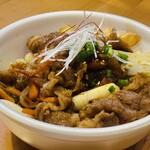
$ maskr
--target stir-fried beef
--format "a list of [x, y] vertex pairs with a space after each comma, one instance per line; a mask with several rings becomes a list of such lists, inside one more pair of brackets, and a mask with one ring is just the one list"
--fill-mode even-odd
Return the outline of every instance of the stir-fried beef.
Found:
[[94, 118], [86, 118], [78, 123], [78, 127], [83, 128], [90, 128], [105, 127], [117, 125], [119, 124], [119, 120], [117, 116], [116, 117], [115, 113], [107, 113], [103, 111], [102, 111], [96, 115], [95, 116]]
[[[140, 73], [131, 77], [127, 73], [128, 70], [122, 68], [122, 63], [128, 60], [129, 53], [116, 53], [115, 49], [122, 51], [132, 52], [131, 46], [134, 46], [139, 40], [138, 38], [134, 43], [129, 40], [129, 41], [122, 37], [117, 35], [116, 29], [112, 29], [108, 34], [103, 32], [93, 24], [88, 23], [85, 25], [81, 25], [76, 28], [69, 27], [66, 31], [59, 32], [54, 32], [47, 35], [40, 35], [30, 38], [27, 43], [28, 48], [32, 54], [28, 56], [33, 57], [28, 60], [27, 54], [23, 61], [17, 61], [6, 71], [0, 71], [0, 97], [13, 101], [25, 108], [29, 108], [34, 110], [35, 114], [34, 118], [52, 124], [64, 126], [86, 128], [93, 128], [113, 126], [133, 121], [144, 117], [150, 114], [150, 76]], [[82, 107], [75, 107], [78, 105], [85, 105]], [[99, 88], [103, 90], [99, 92]], [[96, 93], [100, 93], [98, 97]], [[96, 98], [92, 96], [96, 94]], [[101, 93], [104, 90], [105, 93]]]
[[96, 101], [92, 103], [87, 105], [84, 109], [80, 111], [80, 117], [83, 118], [87, 118], [85, 117], [92, 118], [95, 116], [95, 115], [103, 110], [110, 113], [111, 112], [115, 112], [123, 122], [128, 122], [132, 121], [136, 119], [137, 111], [138, 107], [139, 108], [137, 103], [140, 103], [141, 97], [141, 96], [133, 92], [123, 90], [107, 98], [101, 99]]
[[122, 69], [117, 59], [113, 57], [111, 58], [110, 58], [103, 54], [100, 54], [100, 57], [104, 59], [106, 64], [106, 66], [105, 64], [106, 68], [108, 68], [112, 70], [113, 70], [113, 74], [119, 78], [124, 78], [126, 76], [126, 72], [122, 70]]
[[[124, 89], [138, 92], [140, 91], [143, 92], [140, 90], [144, 89], [143, 93], [148, 88], [150, 87], [150, 77], [142, 73], [140, 73], [130, 78], [130, 84], [128, 86], [124, 87]], [[146, 92], [147, 94], [150, 92]], [[145, 95], [144, 93], [143, 96]]]
[[45, 122], [54, 124], [58, 125], [67, 126], [73, 127], [77, 126], [78, 121], [79, 123], [79, 118], [78, 114], [72, 114], [62, 111], [52, 111], [53, 108], [56, 109], [54, 108], [58, 106], [53, 105], [55, 104], [47, 103], [39, 103], [36, 109], [36, 117], [37, 119]]
[[[59, 36], [59, 32], [52, 32], [54, 33], [51, 33], [48, 35], [41, 36], [43, 35], [39, 36], [36, 36], [32, 37], [28, 40], [27, 45], [28, 49], [32, 51], [34, 53], [40, 52], [40, 51], [44, 49], [47, 43], [50, 42], [50, 41], [58, 36]], [[48, 46], [52, 48], [55, 47], [58, 43], [58, 42], [54, 44], [55, 43], [51, 42], [53, 43]]]
[[[91, 103], [90, 103], [81, 110], [80, 109], [79, 115], [77, 120], [78, 120], [73, 126], [76, 124], [77, 127], [86, 128], [104, 127], [108, 126], [112, 126], [124, 123], [130, 122], [143, 117], [147, 115], [150, 111], [150, 98], [144, 99], [143, 99], [141, 95], [131, 91], [122, 90], [118, 92], [114, 94], [113, 94], [107, 98], [97, 100]], [[37, 106], [37, 119], [40, 119], [47, 122], [55, 124], [60, 124], [60, 120], [58, 119], [57, 121], [59, 114], [62, 114], [62, 120], [61, 125], [68, 126], [72, 126], [72, 122], [71, 122], [67, 124], [65, 123], [70, 120], [74, 114], [72, 113], [62, 112], [64, 113], [58, 112], [53, 112], [50, 106], [50, 104], [46, 104], [42, 103], [41, 104]], [[49, 114], [51, 115], [47, 115], [47, 108], [48, 110], [49, 108]], [[69, 120], [65, 119], [65, 115], [66, 117], [67, 115]], [[38, 109], [42, 110], [44, 111], [38, 111], [40, 110]]]
[[77, 123], [79, 119], [78, 115], [74, 114], [73, 115], [62, 111], [57, 111], [55, 112], [51, 112], [49, 113], [49, 117], [45, 118], [47, 119], [46, 122], [58, 125], [65, 126], [76, 127], [77, 125]]
[[108, 39], [109, 40], [118, 40], [118, 42], [112, 42], [111, 45], [112, 45], [114, 49], [123, 50], [123, 51], [132, 52], [132, 50], [130, 46], [125, 42], [127, 41], [120, 40], [122, 39], [118, 37], [117, 34], [116, 29], [113, 28], [111, 33], [109, 34]]
[[40, 36], [31, 37], [28, 41], [27, 44], [28, 49], [32, 51], [33, 53], [37, 53], [44, 49], [47, 44], [49, 45], [47, 47], [50, 49], [54, 48], [54, 47], [69, 35], [66, 34], [60, 38], [59, 39], [55, 39], [61, 34], [58, 32], [53, 32], [48, 35]]
[[67, 88], [72, 88], [73, 89], [74, 88], [76, 83], [75, 70], [71, 67], [70, 67], [66, 70], [64, 70], [61, 74], [62, 79], [63, 77], [64, 82], [63, 86]]
[[87, 71], [87, 64], [85, 63], [81, 64], [83, 63], [80, 63], [78, 68], [77, 72], [76, 76], [77, 74], [77, 81], [76, 79], [75, 89], [74, 87], [73, 92], [80, 91], [81, 92], [82, 91], [84, 87], [84, 83], [83, 83], [82, 79]]
[[141, 74], [137, 74], [136, 76], [130, 78], [130, 82], [132, 82], [127, 86], [123, 88], [125, 89], [134, 91], [138, 93], [139, 93], [139, 94], [142, 98], [142, 99], [139, 106], [140, 108], [139, 107], [140, 112], [138, 113], [138, 117], [141, 118], [149, 114], [150, 112], [150, 80], [149, 76], [148, 76], [144, 74], [140, 73]]
[[40, 93], [43, 97], [50, 96], [54, 96], [54, 89], [53, 89], [56, 84], [58, 83], [59, 79], [56, 77], [52, 77], [54, 78], [50, 78], [52, 79], [44, 84], [43, 85], [41, 89]]
[[149, 113], [150, 109], [149, 110], [150, 104], [150, 98], [144, 99], [143, 99], [141, 95], [134, 92], [130, 91], [121, 90], [121, 91], [115, 94], [114, 94], [107, 98], [98, 100], [92, 103], [87, 105], [84, 109], [80, 111], [80, 117], [84, 119], [85, 118], [93, 118], [95, 115], [103, 110], [104, 110], [107, 112], [115, 112], [119, 118], [122, 123], [128, 122], [141, 118]]

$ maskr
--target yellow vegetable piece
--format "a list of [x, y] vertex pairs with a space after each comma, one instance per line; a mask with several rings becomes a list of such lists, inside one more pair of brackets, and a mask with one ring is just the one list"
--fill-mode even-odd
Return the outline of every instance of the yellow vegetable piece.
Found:
[[90, 100], [103, 98], [107, 97], [111, 94], [109, 90], [109, 89], [112, 85], [115, 89], [114, 93], [120, 90], [118, 86], [117, 85], [113, 83], [111, 83], [104, 85], [90, 90], [80, 93], [80, 94], [73, 97], [72, 100], [75, 106], [75, 109], [79, 110], [83, 108]]
[[112, 32], [112, 28], [108, 28], [103, 32], [108, 35]]
[[68, 25], [68, 26], [63, 27], [59, 30], [61, 33], [71, 30], [71, 26]]
[[34, 99], [38, 97], [39, 91], [38, 87], [32, 82], [30, 82], [29, 87], [29, 97], [30, 99]]
[[137, 51], [133, 53], [126, 52], [115, 50], [114, 51], [117, 56], [118, 54], [118, 52], [128, 55], [128, 61], [127, 61], [128, 63], [127, 64], [123, 64], [121, 65], [122, 69], [127, 69], [128, 71], [128, 75], [136, 75], [137, 73], [141, 73], [150, 74], [150, 52], [143, 52]]
[[7, 86], [6, 91], [11, 93], [17, 96], [20, 96], [21, 92], [20, 91], [13, 87], [8, 87]]
[[0, 88], [0, 97], [1, 97], [12, 102], [15, 102], [15, 100], [7, 94], [4, 90]]
[[34, 58], [34, 54], [30, 52], [31, 53], [27, 53], [25, 56], [25, 60], [28, 62], [31, 62]]
[[22, 113], [23, 113], [33, 116], [35, 115], [35, 110], [30, 109], [26, 108], [24, 108], [22, 109]]
[[47, 97], [43, 99], [40, 100], [44, 102], [49, 102], [53, 103], [57, 100], [56, 99], [55, 97]]
[[135, 45], [141, 40], [140, 36], [134, 33], [126, 32], [124, 34], [123, 32], [120, 36], [121, 40], [125, 42], [126, 43], [131, 47]]

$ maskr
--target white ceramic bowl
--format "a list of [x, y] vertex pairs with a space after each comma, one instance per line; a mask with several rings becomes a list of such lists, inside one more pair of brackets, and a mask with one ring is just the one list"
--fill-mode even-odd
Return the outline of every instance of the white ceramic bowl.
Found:
[[[93, 149], [94, 150], [119, 150], [124, 149], [134, 144], [144, 137], [149, 131], [150, 127], [150, 116], [141, 119], [127, 124], [111, 127], [104, 128], [86, 129], [65, 127], [49, 124], [32, 119], [15, 111], [7, 106], [2, 102], [0, 102], [0, 116], [1, 118], [9, 129], [11, 131], [18, 137], [27, 143], [39, 149], [46, 150], [77, 150], [84, 149], [89, 150]], [[59, 29], [67, 24], [71, 25], [78, 24], [83, 21], [84, 17], [83, 11], [66, 11], [62, 12], [47, 13], [35, 16], [24, 19], [14, 23], [4, 28], [0, 32], [0, 70], [8, 67], [10, 62], [12, 62], [19, 58], [23, 57], [26, 52], [26, 48], [25, 44], [28, 38], [34, 35], [41, 34], [46, 34]], [[90, 16], [89, 21], [93, 21], [99, 24], [104, 16], [104, 22], [102, 28], [113, 27], [117, 28], [119, 30], [124, 30], [133, 32], [141, 35], [142, 39], [140, 48], [144, 50], [148, 51], [150, 38], [150, 31], [149, 27], [135, 21], [115, 15], [93, 12], [91, 18]], [[86, 15], [90, 14], [92, 12], [86, 12]]]

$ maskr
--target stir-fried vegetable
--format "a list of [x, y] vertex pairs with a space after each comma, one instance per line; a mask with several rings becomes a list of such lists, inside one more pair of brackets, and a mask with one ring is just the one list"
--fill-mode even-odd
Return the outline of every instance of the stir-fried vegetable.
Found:
[[45, 102], [49, 102], [53, 103], [56, 102], [56, 98], [54, 97], [47, 97], [45, 98], [41, 98], [41, 101]]
[[30, 80], [29, 89], [29, 97], [30, 99], [34, 99], [38, 97], [39, 91], [38, 87], [34, 84], [36, 83], [34, 83], [31, 81]]
[[[107, 97], [112, 93], [112, 89], [114, 93], [115, 92], [118, 92], [120, 90], [118, 86], [113, 83], [109, 83], [111, 84], [108, 84], [92, 89], [85, 92], [80, 93], [80, 94], [73, 97], [72, 100], [74, 102], [75, 108], [79, 110], [83, 108], [89, 101], [98, 99]], [[110, 90], [111, 87], [111, 92]]]
[[94, 55], [94, 48], [91, 42], [87, 42], [84, 47], [83, 47], [81, 51], [75, 58], [75, 60], [77, 63], [82, 62], [87, 60], [92, 56]]
[[20, 91], [14, 87], [6, 87], [6, 91], [11, 93], [19, 97], [21, 93], [21, 91]]
[[24, 113], [28, 115], [35, 116], [35, 110], [26, 108], [23, 108], [22, 111], [22, 113]]
[[0, 97], [3, 97], [1, 98], [6, 99], [12, 102], [15, 102], [15, 100], [10, 96], [2, 89], [0, 87]]
[[[130, 79], [131, 71], [130, 67], [139, 64], [144, 68], [141, 72], [150, 72], [150, 64], [149, 53], [140, 55], [133, 53], [132, 48], [139, 40], [138, 35], [130, 34], [118, 36], [116, 29], [112, 28], [112, 30], [108, 33], [103, 32], [98, 25], [93, 22], [86, 23], [85, 21], [76, 27], [75, 25], [62, 28], [60, 31], [51, 33], [47, 35], [38, 35], [28, 40], [27, 45], [31, 52], [25, 56], [25, 58], [17, 61], [5, 72], [0, 72], [0, 98], [8, 99], [22, 107], [21, 112], [33, 117], [39, 120], [60, 125], [67, 126], [79, 127], [89, 124], [85, 121], [89, 120], [96, 124], [91, 127], [100, 127], [113, 122], [112, 126], [135, 120], [138, 115], [132, 116], [131, 112], [135, 115], [136, 104], [131, 110], [124, 100], [124, 95], [131, 102], [135, 102], [133, 99], [139, 100], [136, 103], [140, 102], [142, 96], [138, 93], [125, 90], [134, 79]], [[145, 87], [145, 84], [149, 83], [149, 79], [145, 76], [146, 81], [141, 80], [140, 85], [136, 86], [133, 84], [137, 84], [139, 80], [133, 82], [129, 89], [136, 89], [140, 86]], [[136, 70], [133, 75], [137, 74], [140, 70]], [[145, 66], [148, 67], [144, 70]], [[18, 101], [14, 98], [17, 97]], [[128, 41], [124, 41], [125, 38]], [[131, 115], [125, 115], [129, 113]], [[128, 96], [128, 94], [133, 96]]]

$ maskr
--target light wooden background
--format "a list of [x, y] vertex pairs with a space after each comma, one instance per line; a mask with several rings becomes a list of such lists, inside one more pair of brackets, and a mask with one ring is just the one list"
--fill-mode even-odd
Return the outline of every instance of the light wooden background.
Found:
[[[147, 25], [148, 26], [150, 26], [150, 0], [0, 0], [0, 29], [11, 23], [23, 18], [34, 15], [42, 13], [57, 11], [66, 10], [87, 10], [104, 12], [111, 13], [127, 17], [138, 21]], [[0, 150], [35, 150], [35, 149], [21, 141], [14, 135], [10, 133], [10, 132], [0, 120]], [[132, 150], [150, 150], [150, 136], [147, 136], [147, 137], [137, 144], [129, 149]]]

